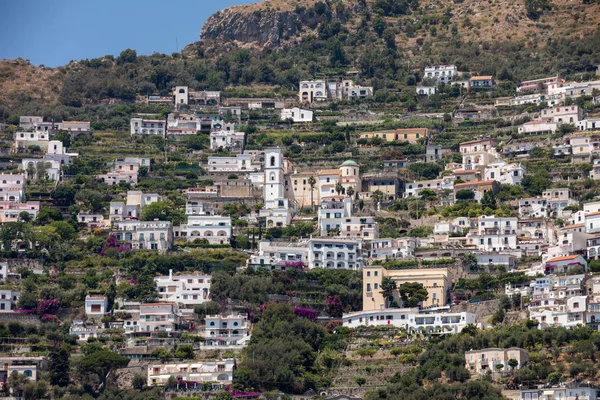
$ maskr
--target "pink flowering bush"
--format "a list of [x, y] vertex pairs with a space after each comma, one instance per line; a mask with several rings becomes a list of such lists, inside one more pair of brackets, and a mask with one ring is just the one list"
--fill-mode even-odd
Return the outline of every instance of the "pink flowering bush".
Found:
[[38, 312], [39, 314], [48, 315], [57, 315], [60, 310], [60, 302], [56, 299], [47, 299], [41, 301], [38, 306]]
[[100, 253], [102, 255], [109, 255], [111, 256], [116, 253], [116, 254], [120, 253], [125, 252], [128, 250], [120, 244], [116, 239], [116, 235], [109, 235], [109, 236], [106, 243], [102, 249]]
[[293, 268], [297, 269], [302, 270], [305, 268], [305, 264], [301, 261], [287, 261], [283, 263], [286, 268]]
[[312, 320], [316, 320], [318, 313], [317, 311], [311, 309], [299, 307], [295, 307], [293, 311], [298, 316]]
[[343, 305], [341, 300], [339, 296], [335, 295], [336, 296], [327, 296], [325, 300], [325, 310], [329, 316], [337, 318], [342, 317], [343, 311]]

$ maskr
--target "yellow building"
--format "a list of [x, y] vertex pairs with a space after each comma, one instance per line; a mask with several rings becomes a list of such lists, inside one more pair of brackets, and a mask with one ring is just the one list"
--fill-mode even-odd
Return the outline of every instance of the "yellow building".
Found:
[[361, 133], [360, 136], [361, 139], [366, 139], [379, 138], [384, 141], [391, 142], [407, 142], [414, 144], [428, 135], [428, 128], [406, 128], [404, 129], [398, 129], [394, 130], [369, 132]]
[[400, 298], [398, 290], [402, 284], [415, 282], [420, 283], [428, 292], [428, 298], [422, 304], [423, 308], [434, 306], [443, 306], [447, 305], [448, 295], [452, 284], [447, 268], [402, 269], [394, 270], [385, 268], [378, 265], [363, 267], [363, 310], [373, 310], [386, 308], [386, 302], [381, 292], [381, 284], [384, 278], [389, 277], [396, 283], [397, 287], [393, 294], [394, 298], [398, 304], [401, 304]]

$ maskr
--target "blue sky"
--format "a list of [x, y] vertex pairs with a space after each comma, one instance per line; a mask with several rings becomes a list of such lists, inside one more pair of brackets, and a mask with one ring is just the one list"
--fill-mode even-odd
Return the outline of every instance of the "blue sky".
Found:
[[139, 55], [157, 52], [170, 54], [176, 51], [176, 37], [178, 41], [180, 50], [186, 45], [198, 40], [201, 28], [206, 19], [215, 12], [229, 6], [255, 2], [259, 0], [179, 0], [173, 1], [141, 0], [0, 0], [0, 14], [2, 18], [0, 25], [0, 59], [21, 57], [29, 60], [36, 65], [42, 64], [53, 67], [67, 64], [71, 60], [91, 59], [109, 54], [117, 56], [123, 49], [130, 48], [135, 49]]

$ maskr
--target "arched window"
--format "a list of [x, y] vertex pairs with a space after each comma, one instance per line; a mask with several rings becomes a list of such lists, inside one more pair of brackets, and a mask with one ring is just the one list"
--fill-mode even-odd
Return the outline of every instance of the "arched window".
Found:
[[270, 166], [273, 166], [271, 167], [275, 166], [275, 156], [272, 156], [270, 160]]
[[275, 181], [275, 173], [271, 173], [270, 176], [270, 181]]
[[184, 94], [185, 93], [185, 89], [181, 89], [180, 88], [179, 93]]
[[30, 370], [25, 370], [24, 373], [24, 375], [28, 377], [32, 377], [32, 371]]
[[210, 324], [210, 326], [215, 326], [215, 322], [213, 321], [211, 321]]

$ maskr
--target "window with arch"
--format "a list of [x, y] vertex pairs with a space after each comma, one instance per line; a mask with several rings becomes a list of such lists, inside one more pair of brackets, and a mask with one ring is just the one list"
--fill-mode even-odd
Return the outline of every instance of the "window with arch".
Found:
[[275, 156], [272, 156], [270, 159], [270, 166], [273, 166], [271, 167], [275, 166]]

